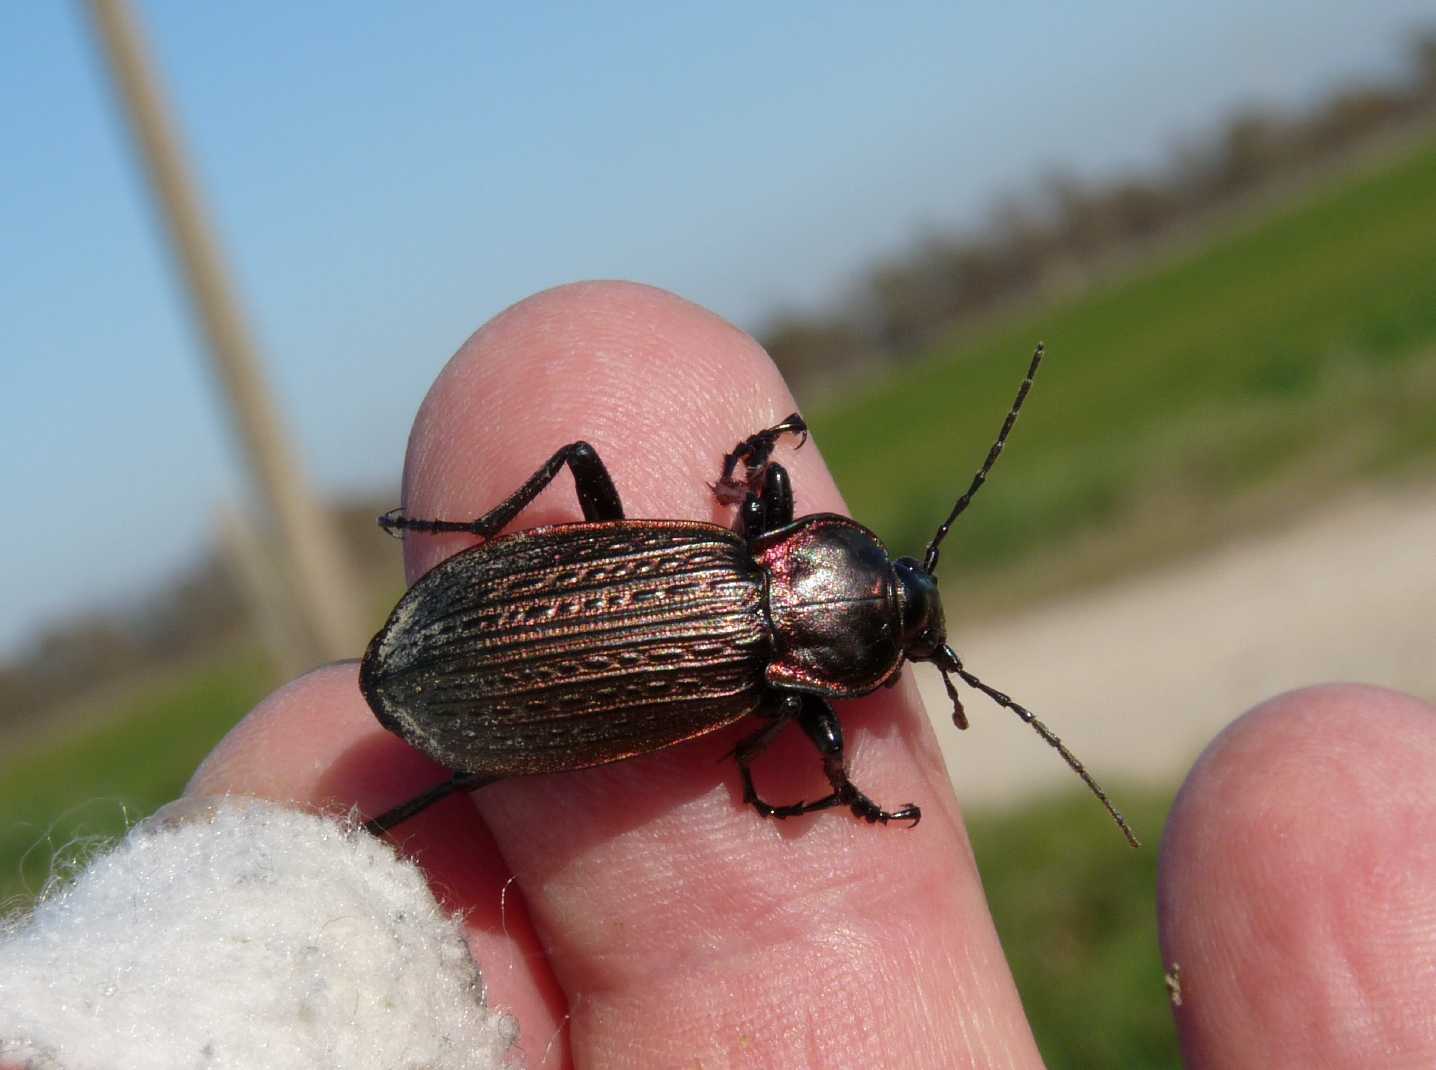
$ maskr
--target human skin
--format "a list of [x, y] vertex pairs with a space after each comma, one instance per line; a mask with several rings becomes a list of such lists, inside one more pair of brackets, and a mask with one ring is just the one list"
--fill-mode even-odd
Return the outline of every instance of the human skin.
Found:
[[1184, 1001], [1175, 1012], [1188, 1065], [1204, 1067], [1436, 1067], [1436, 709], [1414, 698], [1382, 689], [1347, 685], [1313, 688], [1276, 697], [1232, 724], [1207, 748], [1178, 796], [1164, 837], [1158, 895], [1164, 961], [1180, 963]]
[[[921, 805], [921, 828], [867, 826], [842, 810], [781, 822], [763, 819], [743, 803], [738, 773], [726, 755], [752, 725], [739, 725], [662, 752], [595, 769], [499, 782], [469, 796], [451, 797], [390, 834], [421, 865], [444, 904], [461, 912], [492, 1001], [517, 1017], [529, 1065], [1025, 1067], [1041, 1065], [989, 915], [957, 805], [909, 672], [896, 688], [840, 705], [853, 780], [882, 806]], [[1324, 1040], [1324, 1058], [1289, 1065], [1370, 1066], [1369, 1052], [1399, 1050], [1412, 1066], [1436, 1061], [1431, 1019], [1436, 911], [1419, 892], [1436, 878], [1436, 723], [1428, 706], [1390, 693], [1348, 687], [1287, 695], [1229, 730], [1184, 788], [1164, 845], [1161, 902], [1166, 962], [1181, 962], [1185, 998], [1177, 1016], [1192, 1066], [1285, 1065], [1284, 1048]], [[661, 291], [629, 284], [587, 283], [541, 293], [506, 311], [474, 335], [444, 370], [418, 413], [405, 464], [404, 507], [414, 517], [473, 518], [507, 496], [560, 445], [582, 437], [604, 458], [630, 517], [675, 517], [732, 523], [710, 490], [720, 457], [738, 441], [797, 408], [776, 370], [756, 342], [706, 311]], [[193, 777], [188, 794], [238, 793], [377, 813], [435, 783], [447, 774], [379, 727], [359, 693], [353, 663], [319, 669], [272, 695], [231, 732]], [[779, 803], [828, 792], [812, 745], [794, 728], [756, 763], [759, 792]], [[782, 446], [802, 513], [846, 510], [814, 442], [795, 452]], [[562, 475], [515, 522], [517, 528], [581, 518], [568, 475]], [[410, 582], [473, 539], [411, 534], [403, 545]], [[1346, 740], [1335, 767], [1331, 739]]]

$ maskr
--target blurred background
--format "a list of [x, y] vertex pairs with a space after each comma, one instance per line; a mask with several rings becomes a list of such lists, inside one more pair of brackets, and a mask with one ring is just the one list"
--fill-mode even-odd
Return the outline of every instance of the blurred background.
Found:
[[5, 407], [0, 479], [10, 492], [0, 650], [0, 900], [20, 906], [99, 841], [176, 795], [202, 755], [268, 688], [319, 660], [356, 655], [402, 587], [398, 548], [372, 522], [393, 503], [411, 417], [440, 366], [478, 324], [535, 289], [586, 277], [628, 277], [672, 289], [755, 333], [787, 373], [855, 514], [906, 553], [920, 548], [991, 441], [1037, 338], [1052, 354], [1011, 448], [943, 556], [953, 642], [973, 670], [1042, 713], [1107, 784], [1150, 845], [1133, 854], [1057, 758], [1006, 713], [971, 702], [972, 730], [958, 738], [938, 682], [925, 680], [1003, 936], [1050, 1067], [1177, 1065], [1153, 915], [1156, 842], [1181, 775], [1213, 733], [1248, 706], [1284, 688], [1341, 677], [1436, 695], [1431, 626], [1436, 610], [1436, 39], [1429, 2], [1211, 4], [1181, 11], [1128, 2], [1071, 12], [1034, 4], [965, 10], [957, 5], [657, 5], [619, 15], [568, 7], [502, 14], [469, 5], [215, 8], [157, 1], [0, 7], [3, 175], [0, 179], [0, 397]]

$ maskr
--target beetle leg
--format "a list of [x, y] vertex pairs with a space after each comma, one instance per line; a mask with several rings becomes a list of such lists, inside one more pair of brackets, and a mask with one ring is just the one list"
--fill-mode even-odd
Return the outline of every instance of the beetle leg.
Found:
[[750, 540], [791, 523], [794, 515], [794, 500], [790, 477], [786, 469], [781, 464], [773, 463], [766, 468], [761, 496], [749, 490], [738, 513], [738, 521], [734, 528]]
[[581, 441], [562, 447], [531, 477], [516, 491], [496, 507], [476, 519], [465, 521], [414, 518], [405, 516], [397, 509], [379, 518], [379, 525], [389, 532], [412, 530], [429, 533], [446, 532], [466, 532], [486, 539], [495, 535], [514, 519], [557, 475], [566, 464], [572, 472], [579, 501], [585, 521], [608, 521], [625, 519], [621, 499], [605, 466], [591, 445]]
[[399, 824], [415, 816], [423, 810], [453, 793], [461, 791], [470, 791], [494, 781], [496, 777], [456, 773], [449, 779], [411, 799], [390, 809], [377, 817], [365, 823], [364, 829], [372, 835], [378, 836]]
[[[716, 497], [722, 504], [736, 504], [743, 501], [747, 494], [757, 494], [763, 474], [778, 440], [785, 432], [802, 435], [799, 447], [807, 440], [807, 425], [798, 413], [793, 413], [777, 424], [755, 433], [737, 444], [724, 458], [719, 479], [713, 488]], [[745, 474], [743, 479], [733, 478], [738, 462], [744, 463]]]
[[885, 811], [853, 784], [847, 775], [844, 757], [844, 744], [840, 722], [832, 708], [825, 700], [806, 695], [798, 722], [822, 755], [825, 775], [835, 790], [832, 795], [807, 805], [800, 813], [840, 805], [847, 805], [856, 816], [868, 822], [910, 821], [915, 827], [921, 816], [920, 808], [910, 803], [895, 811]]
[[[895, 811], [885, 811], [853, 784], [846, 774], [842, 730], [836, 714], [826, 701], [810, 696], [788, 696], [784, 703], [784, 713], [771, 724], [741, 742], [734, 751], [743, 780], [745, 801], [764, 816], [782, 819], [840, 806], [847, 806], [860, 818], [870, 823], [887, 823], [891, 821], [910, 821], [914, 827], [922, 815], [917, 805], [909, 804]], [[749, 765], [789, 721], [794, 705], [801, 706], [796, 718], [823, 757], [824, 771], [834, 789], [832, 793], [815, 801], [776, 806], [761, 799], [757, 794]]]
[[757, 794], [751, 771], [751, 764], [757, 757], [790, 722], [800, 708], [801, 701], [794, 694], [782, 697], [771, 722], [755, 733], [741, 740], [731, 753], [739, 768], [744, 787], [744, 801], [765, 816], [778, 816], [779, 809], [763, 801]]

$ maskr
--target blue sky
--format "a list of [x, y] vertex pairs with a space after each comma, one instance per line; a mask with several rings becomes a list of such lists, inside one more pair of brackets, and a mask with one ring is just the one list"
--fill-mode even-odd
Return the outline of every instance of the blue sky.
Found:
[[[1429, 0], [1175, 4], [763, 4], [545, 5], [510, 14], [472, 3], [199, 5], [149, 0], [139, 11], [280, 403], [313, 480], [330, 492], [396, 487], [409, 420], [438, 368], [473, 328], [511, 302], [552, 284], [587, 277], [629, 277], [674, 289], [751, 329], [776, 309], [833, 299], [878, 255], [900, 248], [932, 224], [974, 224], [1001, 194], [1025, 192], [1054, 167], [1092, 176], [1163, 160], [1179, 139], [1205, 133], [1239, 104], [1297, 105], [1343, 81], [1401, 71], [1403, 32], [1431, 15]], [[234, 450], [78, 4], [0, 5], [0, 405], [4, 405], [0, 477], [15, 515], [5, 526], [0, 657], [74, 607], [118, 603], [199, 552], [215, 505], [245, 496]]]

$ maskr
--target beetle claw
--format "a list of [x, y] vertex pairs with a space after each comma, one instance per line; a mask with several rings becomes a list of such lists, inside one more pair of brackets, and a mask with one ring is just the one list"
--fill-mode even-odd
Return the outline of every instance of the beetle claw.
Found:
[[404, 525], [405, 518], [401, 507], [397, 507], [382, 514], [378, 519], [379, 527], [392, 537], [401, 538]]

